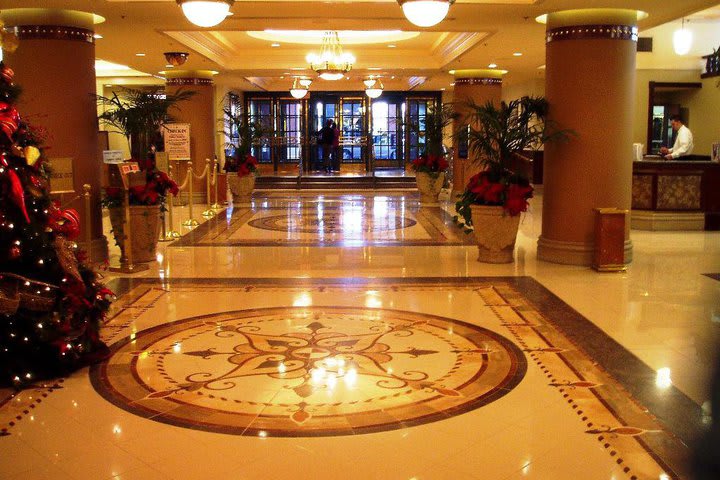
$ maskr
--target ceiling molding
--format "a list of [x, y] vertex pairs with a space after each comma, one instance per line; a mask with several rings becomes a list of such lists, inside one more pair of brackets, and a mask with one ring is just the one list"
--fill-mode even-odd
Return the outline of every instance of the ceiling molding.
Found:
[[489, 32], [459, 32], [444, 35], [438, 43], [434, 47], [431, 54], [439, 61], [441, 68], [447, 65], [459, 57], [472, 49], [489, 36]]

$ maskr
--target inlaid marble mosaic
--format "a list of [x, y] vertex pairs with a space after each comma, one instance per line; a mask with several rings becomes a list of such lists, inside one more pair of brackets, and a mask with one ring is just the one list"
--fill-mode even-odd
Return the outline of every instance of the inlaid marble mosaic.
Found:
[[274, 196], [256, 197], [247, 205], [237, 205], [202, 225], [176, 242], [171, 246], [410, 246], [433, 245], [473, 245], [473, 236], [465, 233], [453, 223], [451, 215], [439, 206], [421, 205], [417, 195], [400, 194], [377, 196], [334, 194], [320, 197], [314, 200]]

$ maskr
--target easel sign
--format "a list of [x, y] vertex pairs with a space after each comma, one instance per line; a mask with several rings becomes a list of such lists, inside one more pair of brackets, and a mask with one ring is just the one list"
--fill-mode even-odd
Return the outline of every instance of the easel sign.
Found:
[[170, 161], [191, 160], [190, 135], [190, 123], [171, 123], [164, 125], [163, 132], [165, 151], [168, 155]]
[[119, 164], [124, 162], [124, 158], [123, 151], [119, 150], [103, 150], [103, 162], [106, 164]]
[[50, 193], [54, 194], [75, 193], [73, 167], [73, 158], [54, 158], [50, 160], [51, 169], [50, 178]]

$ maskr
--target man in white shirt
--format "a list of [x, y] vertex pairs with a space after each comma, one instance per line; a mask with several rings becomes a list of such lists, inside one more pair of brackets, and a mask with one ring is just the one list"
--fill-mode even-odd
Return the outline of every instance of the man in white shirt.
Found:
[[679, 115], [671, 115], [671, 126], [677, 133], [675, 143], [671, 149], [664, 147], [660, 148], [660, 153], [668, 160], [676, 160], [680, 157], [690, 155], [694, 148], [692, 132], [684, 125]]

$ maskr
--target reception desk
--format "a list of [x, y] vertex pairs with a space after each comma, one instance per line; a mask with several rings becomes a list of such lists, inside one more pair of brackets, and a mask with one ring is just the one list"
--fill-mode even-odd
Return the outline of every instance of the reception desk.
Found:
[[646, 158], [642, 161], [634, 161], [633, 167], [631, 228], [642, 230], [720, 230], [720, 164], [708, 161], [664, 161], [657, 158]]

